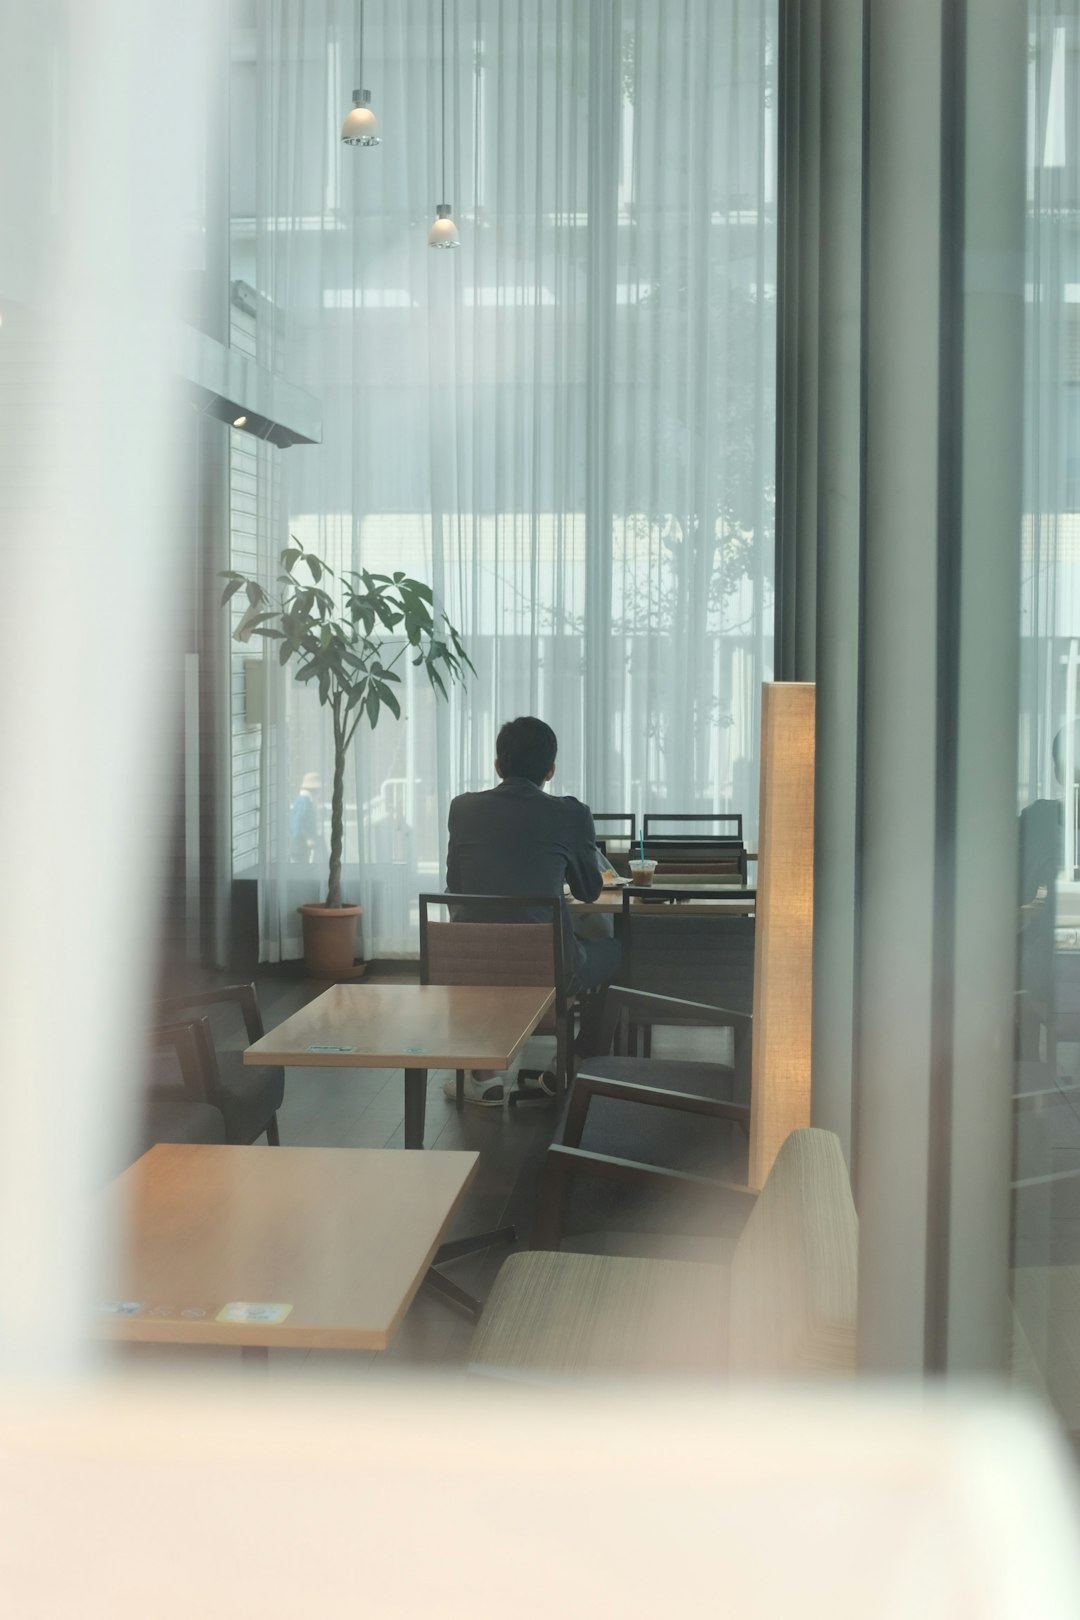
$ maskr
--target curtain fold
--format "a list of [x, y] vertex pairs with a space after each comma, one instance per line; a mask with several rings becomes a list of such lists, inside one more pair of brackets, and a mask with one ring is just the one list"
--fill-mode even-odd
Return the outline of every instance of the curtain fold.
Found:
[[[403, 720], [357, 736], [346, 799], [348, 895], [364, 904], [366, 952], [392, 956], [416, 951], [414, 894], [442, 884], [446, 808], [453, 793], [491, 785], [495, 732], [513, 714], [541, 713], [561, 739], [555, 790], [585, 796], [596, 810], [741, 810], [756, 838], [758, 688], [771, 675], [775, 258], [772, 109], [775, 9], [772, 0], [447, 0], [445, 146], [438, 0], [366, 0], [363, 70], [384, 139], [376, 149], [342, 147], [337, 134], [357, 79], [357, 9], [333, 0], [264, 0], [253, 33], [236, 32], [234, 109], [251, 105], [248, 123], [233, 114], [233, 278], [255, 287], [258, 356], [321, 398], [323, 444], [270, 453], [281, 479], [258, 540], [267, 575], [289, 532], [337, 566], [404, 569], [427, 580], [464, 638], [478, 676], [443, 704], [418, 682], [406, 686]], [[329, 797], [329, 728], [313, 697], [268, 667], [257, 863], [263, 959], [298, 955], [297, 902], [318, 897], [323, 870], [289, 861], [287, 813], [305, 775], [316, 774]], [[426, 234], [439, 201], [449, 201], [462, 238], [458, 251], [431, 251]]]

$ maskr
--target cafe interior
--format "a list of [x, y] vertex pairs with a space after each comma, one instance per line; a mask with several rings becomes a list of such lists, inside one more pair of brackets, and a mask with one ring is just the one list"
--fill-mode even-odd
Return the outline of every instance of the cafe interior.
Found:
[[0, 1580], [13, 1615], [185, 1614], [195, 1583], [225, 1612], [672, 1613], [725, 1599], [750, 1614], [1065, 1616], [1080, 1587], [1080, 285], [1080, 0], [152, 0], [0, 0], [0, 505], [11, 658], [2, 691], [5, 1005], [0, 1033], [0, 1488], [11, 1537]]

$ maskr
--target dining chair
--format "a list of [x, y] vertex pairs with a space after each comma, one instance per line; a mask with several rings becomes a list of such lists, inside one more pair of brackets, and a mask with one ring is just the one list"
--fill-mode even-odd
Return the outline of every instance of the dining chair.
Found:
[[[696, 1013], [684, 1016], [678, 1011], [678, 999], [730, 1009], [748, 1015], [752, 1012], [755, 935], [754, 916], [695, 915], [693, 901], [715, 899], [711, 888], [653, 886], [644, 898], [633, 889], [624, 890], [619, 925], [623, 956], [619, 978], [622, 986], [666, 998], [665, 1023], [683, 1026], [696, 1023]], [[615, 1049], [632, 1055], [650, 1056], [654, 1020], [626, 1016], [615, 1032]], [[748, 1098], [749, 1069], [738, 1077]]]
[[821, 1129], [797, 1129], [788, 1135], [760, 1192], [714, 1178], [678, 1177], [703, 1208], [705, 1247], [696, 1259], [629, 1255], [561, 1251], [561, 1208], [569, 1185], [576, 1176], [607, 1177], [613, 1166], [602, 1157], [554, 1145], [547, 1153], [539, 1194], [540, 1218], [531, 1249], [511, 1257], [500, 1268], [467, 1357], [472, 1373], [542, 1380], [651, 1373], [834, 1376], [854, 1373], [859, 1229], [840, 1139]]
[[656, 876], [677, 875], [693, 875], [702, 878], [720, 878], [746, 885], [749, 857], [742, 841], [721, 836], [698, 835], [693, 837], [679, 835], [661, 836], [654, 833], [641, 839], [639, 846], [644, 858], [656, 861]]
[[[556, 1101], [561, 1101], [573, 1071], [573, 997], [568, 994], [563, 944], [563, 907], [558, 897], [445, 894], [420, 895], [420, 984], [499, 986], [553, 985], [556, 1002], [533, 1034], [554, 1034], [556, 1041], [555, 1083]], [[538, 1076], [539, 1071], [519, 1070], [517, 1087], [507, 1098], [511, 1104], [535, 1097], [521, 1082]], [[464, 1070], [456, 1070], [456, 1100], [459, 1110], [464, 1106]], [[450, 908], [452, 913], [449, 921], [435, 921], [428, 916], [429, 907]]]
[[[235, 1027], [222, 1031], [221, 1038], [215, 1039], [210, 1017], [202, 1017], [193, 1026], [205, 1073], [208, 1097], [224, 1117], [227, 1144], [251, 1144], [264, 1134], [270, 1146], [280, 1145], [277, 1112], [284, 1095], [284, 1068], [279, 1065], [244, 1066], [242, 1046], [235, 1046]], [[222, 1022], [233, 1009], [232, 1027], [235, 1022], [235, 1009], [239, 1009], [248, 1046], [262, 1037], [265, 1029], [254, 983], [246, 983], [170, 996], [158, 1002], [159, 1015], [177, 1014], [195, 1008], [211, 1008], [213, 1018]]]
[[158, 1143], [183, 1143], [202, 1144], [225, 1143], [225, 1118], [209, 1096], [207, 1075], [202, 1053], [202, 1038], [196, 1029], [196, 1020], [159, 1025], [150, 1033], [149, 1078], [143, 1092], [138, 1145], [140, 1154]]
[[[743, 840], [743, 817], [741, 813], [691, 813], [677, 814], [652, 812], [643, 816], [641, 846], [645, 858], [657, 860], [657, 875], [694, 874], [704, 877], [737, 877], [744, 886], [747, 881], [747, 854]], [[661, 825], [676, 824], [681, 830], [694, 823], [694, 831], [659, 830]], [[715, 831], [700, 832], [700, 824], [709, 824]]]

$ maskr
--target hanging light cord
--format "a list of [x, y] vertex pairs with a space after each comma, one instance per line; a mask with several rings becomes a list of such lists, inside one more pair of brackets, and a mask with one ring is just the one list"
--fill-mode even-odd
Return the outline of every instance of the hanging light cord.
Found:
[[442, 135], [442, 182], [441, 201], [447, 202], [446, 177], [446, 48], [445, 15], [446, 0], [441, 0], [441, 113]]
[[362, 92], [364, 85], [364, 59], [365, 11], [365, 0], [359, 0], [359, 82]]

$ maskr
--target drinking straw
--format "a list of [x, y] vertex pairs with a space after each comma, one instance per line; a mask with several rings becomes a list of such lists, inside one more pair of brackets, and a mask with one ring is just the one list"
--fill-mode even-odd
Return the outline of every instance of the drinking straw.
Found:
[[643, 864], [645, 860], [644, 852], [643, 833], [639, 835], [639, 858]]

